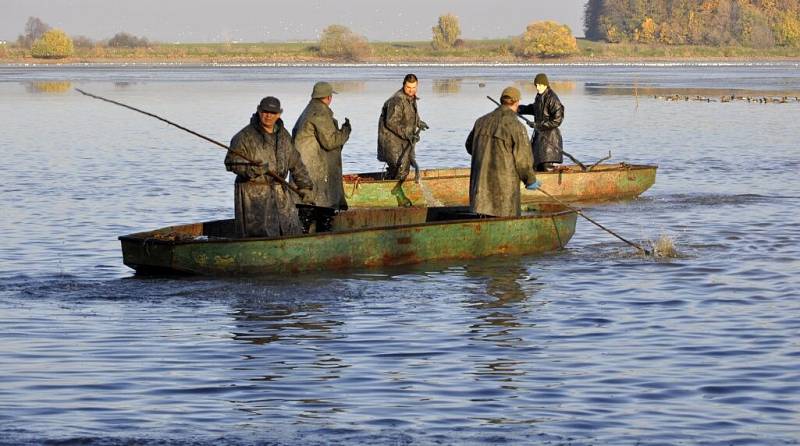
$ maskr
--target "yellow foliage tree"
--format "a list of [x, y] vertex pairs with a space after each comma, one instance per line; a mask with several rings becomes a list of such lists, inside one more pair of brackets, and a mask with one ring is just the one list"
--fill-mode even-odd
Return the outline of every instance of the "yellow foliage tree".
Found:
[[569, 27], [553, 21], [542, 21], [529, 24], [525, 32], [514, 40], [514, 48], [517, 55], [523, 57], [557, 57], [570, 55], [578, 52], [577, 42]]
[[796, 47], [800, 46], [800, 18], [796, 15], [789, 12], [784, 12], [774, 27], [774, 34], [779, 45]]
[[657, 27], [655, 22], [652, 18], [646, 17], [643, 21], [639, 28], [635, 32], [635, 41], [643, 43], [651, 43], [655, 40]]
[[433, 36], [432, 45], [434, 49], [444, 49], [451, 48], [459, 37], [461, 32], [458, 17], [452, 14], [447, 14], [439, 17], [437, 26], [432, 27]]
[[74, 52], [74, 48], [72, 40], [65, 32], [59, 29], [53, 28], [46, 32], [38, 39], [34, 42], [31, 48], [31, 55], [36, 58], [63, 58], [71, 56]]

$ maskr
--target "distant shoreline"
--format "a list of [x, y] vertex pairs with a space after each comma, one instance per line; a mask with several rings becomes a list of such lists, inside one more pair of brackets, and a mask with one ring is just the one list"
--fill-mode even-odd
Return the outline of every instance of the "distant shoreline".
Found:
[[0, 66], [28, 66], [32, 67], [65, 66], [216, 66], [224, 67], [249, 66], [326, 67], [336, 67], [423, 66], [580, 66], [603, 65], [737, 65], [754, 64], [771, 64], [780, 63], [800, 65], [800, 56], [796, 57], [774, 57], [752, 58], [719, 57], [655, 58], [570, 58], [538, 60], [534, 61], [490, 60], [439, 59], [433, 60], [420, 59], [398, 60], [369, 60], [354, 62], [328, 60], [324, 59], [310, 60], [267, 60], [239, 59], [225, 60], [198, 58], [125, 58], [103, 59], [69, 58], [53, 60], [28, 58], [24, 59], [0, 59]]
[[467, 41], [461, 47], [435, 51], [428, 42], [370, 42], [371, 54], [358, 60], [333, 59], [321, 57], [315, 42], [258, 43], [186, 43], [174, 44], [160, 43], [141, 48], [102, 47], [76, 48], [74, 56], [60, 59], [46, 59], [32, 58], [29, 50], [0, 44], [0, 65], [34, 66], [67, 65], [212, 65], [220, 66], [251, 65], [321, 66], [404, 65], [503, 65], [515, 66], [661, 63], [665, 64], [710, 63], [741, 63], [800, 62], [800, 49], [783, 47], [765, 49], [730, 47], [592, 42], [578, 39], [578, 53], [564, 57], [524, 59], [513, 54], [508, 39]]

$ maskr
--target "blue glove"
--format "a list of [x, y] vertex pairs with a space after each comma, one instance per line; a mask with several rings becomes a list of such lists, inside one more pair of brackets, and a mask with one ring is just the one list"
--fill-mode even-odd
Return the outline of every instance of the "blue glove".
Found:
[[526, 189], [529, 190], [536, 190], [540, 188], [541, 184], [539, 180], [536, 180], [536, 181], [526, 186]]

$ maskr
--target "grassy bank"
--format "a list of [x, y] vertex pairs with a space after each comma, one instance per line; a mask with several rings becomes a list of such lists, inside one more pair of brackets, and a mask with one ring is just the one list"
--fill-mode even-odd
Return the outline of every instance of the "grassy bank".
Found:
[[[366, 63], [389, 63], [410, 62], [433, 63], [548, 63], [634, 61], [691, 60], [800, 60], [800, 49], [783, 47], [764, 49], [737, 47], [676, 46], [621, 43], [615, 44], [578, 39], [579, 53], [565, 58], [549, 58], [525, 59], [516, 57], [511, 50], [511, 41], [507, 39], [465, 41], [463, 46], [446, 50], [434, 50], [428, 41], [394, 42], [370, 42], [371, 55], [360, 61]], [[316, 42], [292, 42], [288, 43], [204, 43], [154, 44], [147, 48], [110, 48], [106, 47], [76, 48], [74, 56], [64, 59], [37, 59], [30, 56], [31, 51], [7, 45], [0, 46], [0, 63], [50, 64], [55, 63], [305, 63], [329, 63], [350, 62], [345, 60], [323, 58], [319, 56]]]

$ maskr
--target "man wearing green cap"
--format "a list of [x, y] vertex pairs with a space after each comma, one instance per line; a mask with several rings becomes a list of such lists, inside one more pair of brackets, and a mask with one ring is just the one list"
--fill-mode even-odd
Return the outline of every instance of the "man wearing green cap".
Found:
[[524, 183], [528, 189], [536, 189], [539, 185], [533, 169], [532, 156], [526, 128], [516, 117], [521, 93], [516, 87], [506, 87], [501, 94], [500, 105], [493, 111], [477, 119], [465, 143], [467, 152], [472, 156], [469, 191], [471, 212], [487, 216], [520, 216], [520, 182]]
[[534, 83], [537, 90], [537, 95], [533, 104], [520, 106], [518, 113], [522, 115], [534, 115], [534, 132], [531, 143], [536, 171], [553, 171], [557, 164], [563, 163], [563, 140], [559, 127], [562, 123], [564, 118], [564, 107], [556, 94], [549, 86], [549, 82], [546, 74], [540, 73], [535, 76]]
[[280, 118], [282, 111], [280, 101], [274, 97], [270, 96], [262, 99], [247, 125], [233, 137], [225, 161], [226, 169], [236, 174], [235, 189], [235, 226], [240, 237], [272, 237], [302, 234], [302, 227], [295, 204], [294, 192], [290, 192], [283, 184], [275, 180], [274, 176], [283, 179], [290, 173], [300, 192], [300, 200], [310, 204], [313, 185], [300, 156], [292, 143], [291, 136], [285, 128]]
[[342, 162], [341, 155], [343, 147], [349, 138], [352, 129], [347, 117], [340, 129], [330, 107], [335, 92], [329, 82], [317, 82], [312, 89], [311, 100], [296, 122], [292, 132], [293, 141], [307, 169], [313, 183], [313, 200], [316, 205], [340, 209], [348, 209], [342, 182]]

